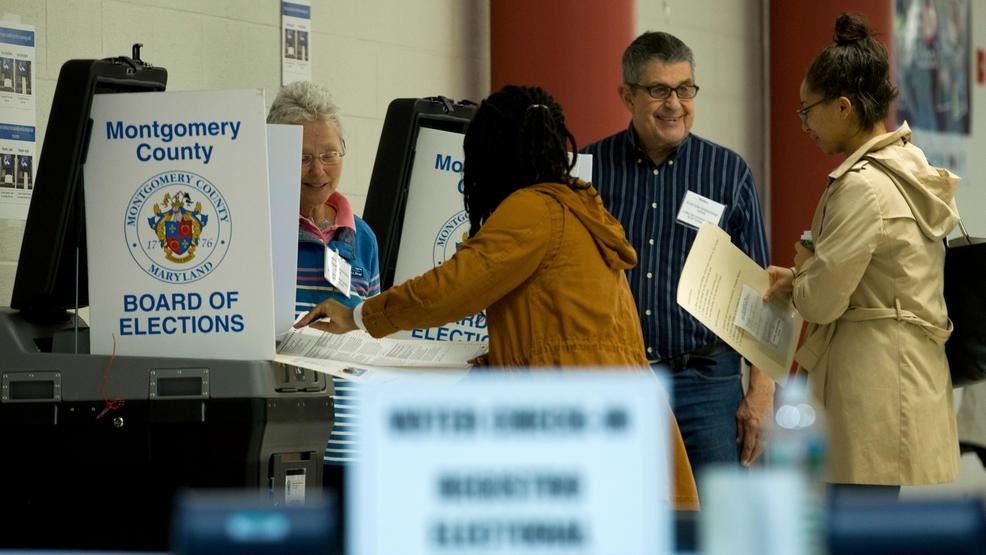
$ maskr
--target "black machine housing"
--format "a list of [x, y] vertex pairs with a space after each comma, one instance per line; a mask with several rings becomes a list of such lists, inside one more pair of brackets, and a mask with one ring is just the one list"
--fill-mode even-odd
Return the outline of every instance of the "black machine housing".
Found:
[[134, 45], [133, 58], [122, 57], [98, 60], [68, 60], [61, 68], [53, 100], [19, 260], [11, 303], [11, 307], [22, 311], [27, 317], [37, 320], [64, 319], [66, 309], [88, 306], [88, 288], [84, 213], [83, 166], [85, 162], [92, 122], [89, 115], [94, 94], [165, 91], [167, 79], [167, 70], [144, 63], [139, 57], [139, 45]]
[[375, 161], [363, 214], [363, 218], [376, 234], [379, 243], [381, 289], [385, 290], [393, 284], [405, 215], [411, 172], [415, 154], [415, 147], [420, 127], [429, 127], [463, 134], [477, 109], [476, 104], [466, 101], [454, 102], [444, 97], [394, 99], [388, 108]]

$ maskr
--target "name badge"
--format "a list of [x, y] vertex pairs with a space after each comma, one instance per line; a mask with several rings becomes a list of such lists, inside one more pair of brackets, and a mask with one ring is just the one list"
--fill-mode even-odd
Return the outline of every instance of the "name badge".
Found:
[[718, 226], [722, 218], [726, 205], [717, 202], [691, 191], [687, 191], [680, 208], [677, 218], [677, 222], [692, 228], [697, 229], [705, 222], [709, 222]]
[[335, 251], [326, 246], [325, 251], [325, 256], [324, 277], [328, 281], [339, 291], [347, 297], [351, 297], [351, 265]]

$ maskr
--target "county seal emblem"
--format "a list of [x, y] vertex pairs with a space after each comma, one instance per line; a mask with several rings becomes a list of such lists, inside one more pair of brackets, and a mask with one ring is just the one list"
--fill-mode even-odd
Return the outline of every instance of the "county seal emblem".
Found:
[[165, 193], [162, 203], [153, 205], [154, 216], [148, 218], [148, 223], [156, 235], [165, 254], [166, 259], [179, 264], [189, 262], [195, 258], [195, 251], [203, 229], [208, 221], [208, 216], [202, 213], [202, 206], [200, 202], [195, 202], [193, 209], [191, 197], [186, 191], [179, 191], [172, 197], [169, 193]]
[[165, 283], [180, 284], [190, 283], [206, 277], [219, 266], [228, 251], [232, 236], [232, 218], [230, 207], [218, 186], [205, 178], [191, 172], [175, 170], [155, 175], [137, 187], [127, 206], [124, 223], [127, 246], [136, 263], [150, 276]]
[[468, 232], [470, 223], [468, 213], [464, 210], [455, 214], [443, 224], [435, 238], [433, 248], [433, 265], [437, 267], [454, 255], [461, 245], [468, 237]]

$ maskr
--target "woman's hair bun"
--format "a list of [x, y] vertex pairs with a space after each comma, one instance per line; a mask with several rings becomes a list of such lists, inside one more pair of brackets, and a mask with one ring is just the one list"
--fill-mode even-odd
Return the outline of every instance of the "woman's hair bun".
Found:
[[843, 46], [867, 39], [872, 35], [869, 27], [865, 20], [856, 14], [848, 13], [842, 13], [836, 20], [834, 32], [834, 40], [836, 44]]
[[846, 96], [852, 101], [863, 128], [869, 130], [878, 122], [886, 118], [893, 100], [897, 95], [897, 91], [890, 77], [888, 54], [886, 47], [874, 38], [868, 23], [859, 14], [841, 13], [835, 23], [834, 42], [830, 43], [815, 57], [805, 77], [805, 84], [808, 89], [826, 98], [832, 99]]

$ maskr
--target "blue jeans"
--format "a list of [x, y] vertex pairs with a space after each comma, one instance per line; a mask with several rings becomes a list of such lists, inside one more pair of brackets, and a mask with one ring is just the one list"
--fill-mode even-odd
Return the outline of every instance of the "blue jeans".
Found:
[[740, 446], [736, 441], [737, 432], [736, 413], [744, 396], [741, 379], [740, 357], [735, 351], [727, 350], [710, 358], [715, 360], [715, 364], [694, 368], [686, 368], [674, 371], [667, 364], [657, 363], [652, 366], [652, 370], [668, 373], [672, 388], [672, 408], [681, 433], [693, 472], [699, 478], [703, 467], [712, 464], [739, 464]]

